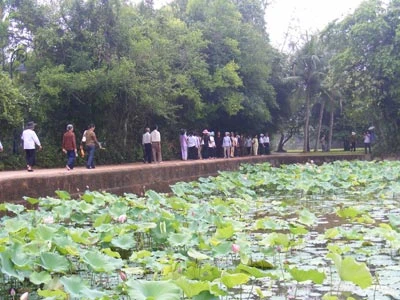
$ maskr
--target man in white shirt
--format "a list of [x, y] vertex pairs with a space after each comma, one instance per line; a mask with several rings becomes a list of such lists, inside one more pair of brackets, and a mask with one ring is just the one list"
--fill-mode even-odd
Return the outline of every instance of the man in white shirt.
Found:
[[152, 159], [152, 146], [151, 139], [150, 128], [146, 128], [145, 131], [145, 132], [142, 137], [142, 144], [144, 148], [144, 162], [147, 163], [151, 163]]
[[0, 140], [0, 152], [4, 151], [3, 150], [3, 146]]
[[161, 145], [161, 138], [160, 133], [157, 126], [156, 125], [154, 129], [151, 133], [151, 138], [152, 150], [153, 158], [154, 162], [160, 163], [162, 162]]
[[21, 139], [23, 140], [23, 147], [25, 151], [26, 155], [27, 169], [28, 173], [33, 171], [32, 167], [35, 165], [36, 145], [39, 147], [39, 150], [43, 149], [42, 148], [41, 144], [34, 130], [34, 128], [36, 124], [34, 122], [30, 121], [31, 122], [28, 122], [25, 130], [23, 131]]

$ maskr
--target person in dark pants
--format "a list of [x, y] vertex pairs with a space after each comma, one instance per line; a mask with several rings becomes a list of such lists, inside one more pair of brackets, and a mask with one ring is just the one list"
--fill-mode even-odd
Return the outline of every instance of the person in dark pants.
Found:
[[354, 151], [355, 153], [356, 149], [356, 133], [354, 132], [351, 133], [350, 142], [351, 142], [350, 151]]
[[102, 148], [100, 144], [97, 139], [96, 135], [94, 131], [95, 130], [95, 126], [94, 124], [90, 124], [85, 132], [86, 148], [86, 149], [88, 153], [88, 157], [86, 165], [87, 170], [88, 169], [93, 169], [95, 168], [94, 159], [96, 144], [98, 145], [100, 149]]
[[68, 171], [73, 169], [74, 167], [76, 157], [78, 156], [76, 143], [76, 139], [75, 135], [73, 131], [74, 129], [72, 124], [68, 124], [70, 125], [67, 125], [67, 130], [64, 134], [63, 137], [62, 146], [62, 150], [67, 156], [67, 161], [66, 168]]
[[150, 128], [146, 128], [145, 131], [145, 132], [142, 137], [142, 144], [144, 148], [144, 162], [147, 163], [151, 163], [152, 161], [152, 146], [151, 141]]
[[28, 121], [26, 128], [23, 132], [21, 138], [23, 142], [23, 147], [25, 151], [26, 155], [27, 170], [28, 172], [32, 172], [34, 170], [32, 169], [35, 164], [36, 152], [36, 146], [38, 146], [40, 151], [42, 148], [41, 144], [34, 130], [34, 128], [36, 124], [34, 122], [30, 121], [29, 123]]

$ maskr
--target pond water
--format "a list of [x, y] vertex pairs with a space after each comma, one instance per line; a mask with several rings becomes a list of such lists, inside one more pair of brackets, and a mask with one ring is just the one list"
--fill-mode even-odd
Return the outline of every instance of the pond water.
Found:
[[0, 248], [0, 299], [15, 299], [27, 291], [32, 299], [152, 299], [156, 300], [203, 299], [400, 299], [400, 204], [400, 162], [337, 162], [319, 166], [313, 164], [284, 166], [275, 169], [268, 164], [242, 166], [239, 172], [222, 172], [218, 177], [202, 178], [195, 182], [174, 184], [170, 195], [148, 191], [144, 197], [128, 194], [122, 197], [100, 192], [87, 192], [79, 199], [71, 199], [67, 192], [57, 191], [58, 198], [26, 199], [29, 203], [38, 205], [38, 209], [30, 210], [20, 205], [3, 204], [2, 209], [8, 213], [1, 219]]

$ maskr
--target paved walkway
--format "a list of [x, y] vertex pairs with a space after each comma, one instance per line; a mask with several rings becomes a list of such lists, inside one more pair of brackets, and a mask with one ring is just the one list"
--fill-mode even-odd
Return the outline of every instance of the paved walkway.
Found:
[[[184, 161], [180, 160], [164, 161], [160, 164], [153, 163], [151, 164], [146, 164], [139, 162], [115, 165], [97, 165], [95, 169], [87, 169], [83, 166], [74, 167], [74, 170], [68, 171], [64, 168], [53, 168], [45, 169], [35, 168], [33, 172], [27, 172], [26, 170], [4, 171], [0, 171], [0, 182], [5, 180], [17, 178], [24, 178], [47, 177], [78, 173], [78, 174], [101, 173], [99, 172], [110, 171], [150, 168], [156, 168], [162, 166], [178, 166], [182, 164], [205, 163], [209, 163], [226, 160], [227, 159], [222, 158], [217, 159], [197, 160], [190, 160]], [[331, 152], [317, 152], [301, 153], [303, 152], [277, 153], [275, 152], [270, 155], [264, 155], [266, 161], [273, 158], [285, 156], [289, 157], [312, 156], [316, 155], [321, 156], [337, 156], [339, 153]], [[239, 160], [253, 157], [251, 156], [229, 158], [228, 160]], [[363, 153], [346, 152], [345, 155], [352, 155], [350, 154], [359, 155]]]

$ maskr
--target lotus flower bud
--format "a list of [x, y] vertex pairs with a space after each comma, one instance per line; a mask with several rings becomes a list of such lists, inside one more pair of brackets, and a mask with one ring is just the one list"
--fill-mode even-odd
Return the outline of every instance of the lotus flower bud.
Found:
[[48, 216], [43, 218], [43, 223], [46, 224], [52, 224], [54, 223], [54, 219], [53, 216]]
[[231, 246], [232, 250], [232, 252], [237, 253], [240, 251], [240, 246], [237, 244], [232, 244], [232, 248]]
[[26, 292], [25, 293], [21, 295], [20, 300], [28, 300], [28, 296], [29, 294], [30, 293]]
[[127, 216], [125, 215], [120, 215], [117, 220], [118, 220], [118, 222], [122, 223], [126, 222], [127, 218]]
[[11, 288], [9, 292], [9, 293], [13, 298], [16, 294], [16, 292], [14, 288]]
[[127, 279], [127, 274], [125, 272], [121, 271], [119, 271], [119, 275], [121, 280], [124, 281], [128, 280]]

